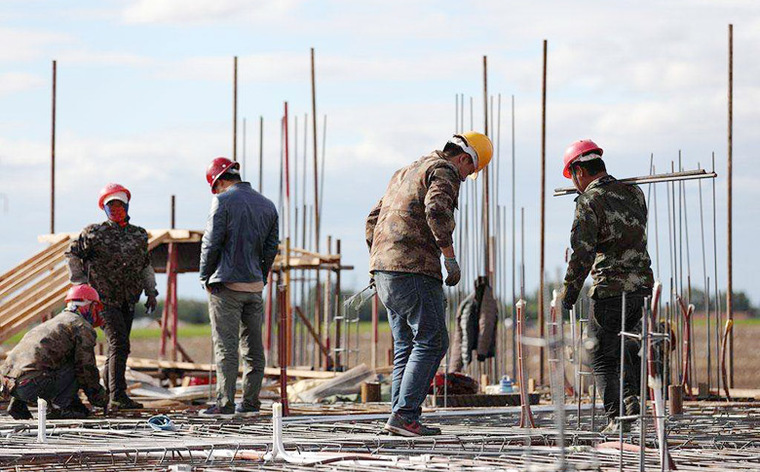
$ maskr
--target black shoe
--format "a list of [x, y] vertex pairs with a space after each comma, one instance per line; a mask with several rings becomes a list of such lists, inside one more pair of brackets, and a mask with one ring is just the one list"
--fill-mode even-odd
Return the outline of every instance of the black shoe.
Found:
[[70, 404], [68, 408], [73, 411], [79, 412], [87, 417], [91, 415], [91, 410], [84, 405], [78, 395], [75, 395]]
[[47, 419], [53, 420], [60, 419], [86, 419], [89, 415], [89, 409], [86, 413], [79, 409], [65, 408], [52, 408], [47, 414]]
[[260, 412], [259, 408], [256, 408], [248, 406], [242, 403], [236, 405], [235, 410], [235, 416], [246, 417], [252, 417], [259, 416]]
[[441, 435], [441, 428], [423, 426], [419, 421], [410, 421], [395, 413], [393, 413], [384, 427], [384, 429], [392, 434], [409, 437], [426, 436]]
[[19, 420], [26, 420], [33, 419], [32, 415], [28, 408], [27, 404], [25, 402], [14, 397], [12, 397], [8, 405], [7, 410], [8, 414], [14, 419]]
[[227, 418], [232, 418], [235, 414], [235, 407], [229, 406], [222, 408], [217, 405], [214, 405], [207, 409], [199, 412], [200, 416], [210, 417]]
[[123, 395], [110, 400], [109, 406], [111, 409], [118, 410], [138, 409], [142, 409], [144, 405], [142, 403], [135, 401], [128, 397], [129, 396]]

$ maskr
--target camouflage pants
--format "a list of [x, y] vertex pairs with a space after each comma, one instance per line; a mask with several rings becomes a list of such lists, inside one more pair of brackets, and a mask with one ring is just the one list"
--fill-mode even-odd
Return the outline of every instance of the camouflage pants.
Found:
[[242, 354], [243, 366], [243, 406], [257, 410], [260, 406], [258, 398], [264, 374], [265, 357], [262, 339], [263, 305], [261, 293], [241, 292], [230, 290], [223, 286], [215, 286], [209, 297], [209, 310], [217, 371], [217, 406], [224, 408], [236, 406], [234, 401], [239, 367], [239, 359]]
[[130, 350], [130, 336], [134, 315], [134, 304], [127, 302], [117, 305], [106, 306], [102, 314], [105, 321], [103, 328], [108, 346], [106, 366], [104, 373], [104, 382], [112, 400], [117, 400], [126, 395], [126, 382], [125, 377], [126, 365]]

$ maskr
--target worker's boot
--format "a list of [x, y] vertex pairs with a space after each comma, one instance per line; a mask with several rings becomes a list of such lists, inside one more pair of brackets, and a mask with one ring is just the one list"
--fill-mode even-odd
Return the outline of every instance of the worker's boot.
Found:
[[89, 409], [85, 412], [80, 409], [76, 408], [66, 407], [68, 408], [53, 408], [47, 412], [47, 419], [55, 420], [60, 419], [86, 419], [89, 415]]
[[385, 430], [395, 435], [410, 437], [440, 435], [441, 433], [440, 428], [423, 426], [419, 421], [410, 421], [395, 413], [393, 413], [384, 427]]
[[616, 418], [612, 418], [614, 419], [610, 419], [608, 425], [600, 432], [603, 434], [611, 435], [620, 433], [620, 429], [622, 426], [622, 433], [629, 433], [631, 430], [631, 421], [620, 421]]
[[68, 408], [68, 409], [81, 415], [85, 418], [91, 416], [91, 410], [84, 405], [80, 399], [79, 395], [75, 395], [72, 400]]
[[14, 397], [12, 397], [8, 405], [7, 409], [8, 413], [13, 419], [20, 420], [26, 420], [33, 419], [32, 415], [28, 408], [27, 404], [25, 402]]
[[118, 410], [137, 409], [143, 409], [143, 404], [139, 402], [133, 400], [126, 395], [126, 393], [123, 393], [112, 398], [109, 404], [110, 408]]

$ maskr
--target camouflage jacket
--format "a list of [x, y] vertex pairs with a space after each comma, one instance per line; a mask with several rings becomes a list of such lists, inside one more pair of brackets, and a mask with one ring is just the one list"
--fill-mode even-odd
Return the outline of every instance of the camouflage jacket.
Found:
[[442, 157], [438, 150], [395, 172], [383, 197], [372, 210], [366, 220], [366, 241], [370, 251], [369, 271], [392, 271], [423, 274], [442, 280], [440, 257], [441, 249], [452, 245], [452, 234], [455, 228], [454, 211], [457, 205], [460, 182], [459, 173], [455, 166]]
[[593, 281], [589, 294], [592, 298], [599, 299], [653, 288], [653, 276], [646, 238], [647, 212], [646, 202], [643, 193], [638, 186], [621, 183], [611, 176], [604, 176], [591, 183], [583, 193], [576, 198], [575, 216], [571, 236], [572, 253], [564, 281], [564, 302], [575, 303], [590, 270]]
[[98, 292], [104, 305], [119, 305], [125, 302], [136, 303], [144, 289], [147, 295], [157, 295], [154, 271], [150, 262], [147, 233], [143, 228], [129, 224], [123, 228], [110, 220], [103, 223], [87, 226], [76, 240], [72, 241], [70, 248], [67, 254], [71, 283], [90, 283]]
[[56, 371], [68, 364], [74, 365], [78, 385], [87, 393], [99, 390], [99, 374], [96, 364], [95, 355], [96, 333], [93, 327], [79, 314], [65, 310], [56, 316], [31, 329], [11, 351], [0, 368], [0, 375], [9, 378], [12, 382], [23, 376], [33, 377]]

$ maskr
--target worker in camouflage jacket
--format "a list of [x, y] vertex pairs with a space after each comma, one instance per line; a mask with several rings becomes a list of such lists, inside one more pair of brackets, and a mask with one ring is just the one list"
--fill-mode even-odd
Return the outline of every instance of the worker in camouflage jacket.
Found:
[[100, 193], [99, 205], [106, 213], [108, 220], [102, 223], [87, 226], [71, 244], [67, 256], [71, 282], [76, 284], [89, 283], [98, 291], [105, 307], [103, 313], [105, 321], [104, 329], [108, 345], [108, 353], [104, 378], [110, 397], [111, 407], [118, 409], [142, 408], [141, 404], [129, 398], [126, 391], [125, 375], [127, 359], [130, 352], [130, 335], [134, 314], [134, 307], [144, 290], [147, 297], [146, 306], [148, 314], [155, 309], [157, 292], [154, 272], [148, 249], [148, 233], [142, 228], [129, 223], [128, 209], [131, 193], [119, 184], [107, 184]]
[[101, 407], [108, 406], [108, 397], [104, 388], [100, 385], [94, 350], [96, 342], [96, 327], [102, 326], [103, 322], [100, 312], [102, 308], [97, 292], [89, 285], [76, 285], [69, 290], [66, 297], [66, 308], [59, 314], [28, 331], [7, 357], [0, 368], [0, 379], [5, 390], [11, 397], [7, 412], [15, 419], [32, 419], [27, 403], [36, 403], [37, 398], [44, 398], [51, 407], [47, 418], [54, 419], [86, 418], [91, 411], [81, 403], [78, 393], [79, 389], [83, 389], [91, 404]]
[[446, 284], [452, 286], [458, 284], [461, 273], [455, 255], [452, 236], [455, 226], [454, 211], [457, 206], [460, 184], [469, 174], [474, 176], [488, 164], [492, 155], [492, 146], [488, 137], [475, 131], [451, 137], [442, 151], [436, 151], [397, 171], [393, 176], [382, 198], [370, 213], [366, 221], [366, 239], [370, 252], [369, 268], [376, 284], [379, 297], [387, 309], [394, 340], [394, 365], [392, 385], [392, 413], [384, 428], [395, 435], [412, 436], [441, 434], [439, 429], [420, 425], [421, 405], [441, 360], [447, 351], [449, 342], [445, 322], [445, 310], [440, 257], [445, 256]]
[[[592, 140], [582, 140], [574, 143], [567, 149], [564, 159], [564, 177], [571, 178], [580, 195], [576, 199], [575, 216], [571, 234], [572, 253], [564, 280], [563, 307], [568, 310], [574, 306], [587, 276], [591, 273], [593, 283], [589, 291], [592, 319], [589, 325], [589, 336], [595, 339], [591, 361], [597, 388], [601, 393], [606, 413], [610, 421], [603, 432], [614, 433], [620, 428], [630, 429], [630, 422], [618, 422], [620, 389], [620, 334], [622, 321], [622, 295], [626, 294], [625, 313], [625, 332], [639, 332], [644, 298], [652, 293], [653, 279], [646, 238], [647, 208], [643, 193], [638, 186], [622, 183], [607, 173], [605, 165], [601, 157], [603, 152]], [[639, 342], [628, 338], [625, 351], [624, 403], [626, 416], [638, 414], [640, 384], [640, 371]]]

